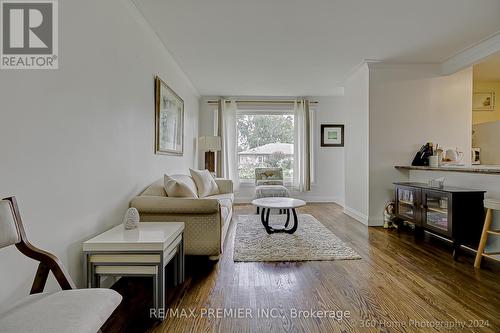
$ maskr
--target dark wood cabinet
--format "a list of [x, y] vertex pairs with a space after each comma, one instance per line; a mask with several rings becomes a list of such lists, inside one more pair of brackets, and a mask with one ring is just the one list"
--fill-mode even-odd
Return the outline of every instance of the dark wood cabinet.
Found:
[[420, 217], [421, 193], [420, 189], [414, 187], [401, 185], [396, 185], [396, 213], [398, 217], [405, 220], [413, 223], [417, 225], [421, 225], [420, 221]]
[[484, 208], [483, 203], [485, 191], [466, 189], [455, 187], [433, 188], [424, 183], [401, 182], [395, 184], [395, 197], [396, 215], [399, 219], [413, 223], [417, 228], [445, 238], [453, 242], [454, 258], [457, 258], [460, 246], [464, 245], [473, 249], [477, 249], [484, 221]]

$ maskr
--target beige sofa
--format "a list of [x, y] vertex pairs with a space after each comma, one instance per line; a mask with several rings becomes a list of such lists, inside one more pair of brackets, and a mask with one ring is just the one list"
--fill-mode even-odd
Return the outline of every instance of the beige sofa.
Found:
[[135, 207], [139, 212], [141, 222], [185, 222], [185, 255], [193, 255], [208, 256], [212, 259], [217, 259], [223, 250], [223, 244], [233, 213], [233, 204], [234, 198], [232, 181], [224, 179], [215, 179], [219, 189], [219, 194], [203, 198], [185, 198], [167, 197], [162, 179], [156, 181], [131, 201], [130, 207]]

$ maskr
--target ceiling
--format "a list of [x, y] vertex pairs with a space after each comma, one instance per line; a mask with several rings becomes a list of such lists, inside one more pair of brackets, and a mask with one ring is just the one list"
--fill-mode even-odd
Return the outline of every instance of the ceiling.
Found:
[[334, 95], [352, 69], [365, 59], [374, 59], [388, 62], [409, 63], [440, 63], [466, 48], [500, 30], [500, 0], [297, 0], [133, 0], [201, 95], [306, 96]]
[[479, 64], [473, 66], [473, 72], [474, 80], [483, 81], [500, 81], [500, 53], [497, 53], [487, 58]]

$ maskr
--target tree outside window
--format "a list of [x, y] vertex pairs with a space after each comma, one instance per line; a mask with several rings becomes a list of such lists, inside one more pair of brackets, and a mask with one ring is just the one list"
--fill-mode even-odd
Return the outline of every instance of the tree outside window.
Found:
[[285, 180], [291, 180], [293, 176], [294, 130], [294, 118], [293, 114], [286, 113], [280, 114], [251, 114], [239, 113], [237, 119], [238, 141], [238, 162], [239, 176], [241, 181], [251, 182], [255, 178], [254, 169], [257, 167], [282, 167]]

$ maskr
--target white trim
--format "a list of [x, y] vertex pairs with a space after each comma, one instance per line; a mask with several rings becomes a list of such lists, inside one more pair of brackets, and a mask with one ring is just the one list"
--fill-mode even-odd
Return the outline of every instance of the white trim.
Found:
[[251, 201], [255, 198], [251, 197], [239, 197], [235, 195], [234, 203], [239, 204], [247, 204], [251, 203]]
[[383, 226], [384, 225], [384, 221], [383, 218], [379, 217], [375, 218], [369, 218], [368, 221], [368, 226], [373, 227]]
[[420, 69], [425, 70], [434, 71], [439, 74], [442, 68], [441, 63], [405, 63], [383, 62], [371, 62], [366, 64], [370, 70], [383, 69]]
[[294, 115], [294, 111], [293, 108], [281, 109], [275, 110], [277, 109], [272, 109], [269, 107], [261, 107], [257, 106], [255, 107], [250, 109], [238, 108], [237, 115], [257, 115], [255, 116], [264, 115]]
[[461, 51], [447, 59], [441, 64], [441, 70], [443, 75], [449, 75], [459, 71], [477, 63], [489, 56], [499, 51], [500, 51], [500, 32], [496, 32], [490, 36]]
[[343, 79], [340, 81], [342, 85], [342, 95], [338, 95], [340, 96], [344, 96], [345, 94], [345, 90], [344, 86], [351, 76], [355, 73], [365, 65], [369, 66], [370, 65], [376, 63], [382, 62], [382, 60], [370, 59], [365, 59], [360, 62], [351, 68]]
[[358, 221], [366, 225], [369, 225], [367, 215], [363, 214], [360, 212], [352, 208], [345, 206], [344, 207], [344, 213], [349, 216]]
[[334, 203], [340, 206], [344, 207], [344, 201], [343, 199], [338, 197], [320, 196], [307, 196], [301, 199], [304, 200], [309, 203]]

